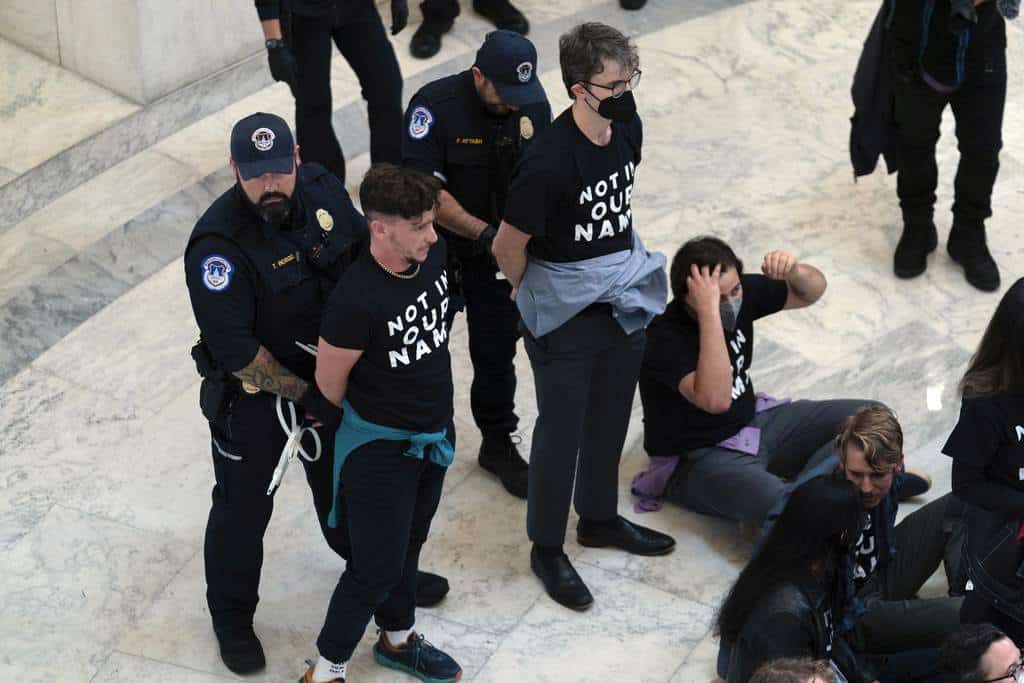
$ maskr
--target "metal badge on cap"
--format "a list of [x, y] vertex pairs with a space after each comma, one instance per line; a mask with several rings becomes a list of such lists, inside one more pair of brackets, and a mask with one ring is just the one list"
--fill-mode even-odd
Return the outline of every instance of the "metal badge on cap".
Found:
[[262, 127], [255, 130], [251, 137], [253, 143], [256, 149], [261, 152], [269, 151], [274, 146], [275, 134], [270, 128]]

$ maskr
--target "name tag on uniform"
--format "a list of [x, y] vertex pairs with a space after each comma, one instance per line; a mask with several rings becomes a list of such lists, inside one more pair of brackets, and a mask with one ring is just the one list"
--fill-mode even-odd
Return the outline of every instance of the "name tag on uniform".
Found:
[[291, 263], [295, 262], [297, 259], [298, 252], [293, 252], [287, 256], [280, 259], [273, 264], [273, 269], [275, 270], [280, 268]]
[[483, 138], [475, 137], [456, 137], [455, 142], [457, 144], [472, 145], [483, 145]]

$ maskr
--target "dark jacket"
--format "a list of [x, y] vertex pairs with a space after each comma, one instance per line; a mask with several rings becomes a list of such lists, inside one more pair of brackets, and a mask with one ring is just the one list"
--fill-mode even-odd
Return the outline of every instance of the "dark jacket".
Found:
[[894, 113], [893, 74], [889, 59], [892, 49], [889, 29], [895, 6], [891, 0], [885, 0], [880, 8], [867, 38], [855, 72], [851, 93], [855, 110], [851, 119], [850, 152], [855, 178], [873, 173], [877, 165], [879, 156], [884, 156], [889, 174], [897, 172], [899, 163], [898, 130], [895, 123]]
[[337, 0], [254, 0], [260, 21], [276, 19], [281, 19], [283, 14], [288, 12], [304, 16], [315, 17], [328, 16], [333, 10]]
[[831, 659], [850, 683], [860, 683], [873, 680], [871, 675], [862, 670], [846, 640], [834, 633], [830, 622], [826, 593], [814, 581], [807, 579], [796, 582], [782, 584], [761, 598], [749, 616], [732, 648], [728, 671], [727, 683], [746, 683], [762, 664], [775, 659], [787, 657], [810, 657], [814, 659]]

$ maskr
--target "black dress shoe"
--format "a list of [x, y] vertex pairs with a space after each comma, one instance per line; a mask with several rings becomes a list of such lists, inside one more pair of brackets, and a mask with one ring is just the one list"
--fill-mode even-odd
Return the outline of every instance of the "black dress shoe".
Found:
[[507, 0], [474, 0], [473, 5], [475, 11], [493, 23], [499, 29], [509, 30], [525, 36], [529, 31], [529, 23], [525, 15]]
[[909, 223], [905, 224], [894, 254], [894, 272], [897, 277], [904, 279], [914, 278], [924, 273], [927, 267], [927, 256], [937, 247], [937, 232], [933, 222], [929, 220], [925, 223]]
[[925, 494], [930, 488], [932, 483], [930, 477], [925, 474], [908, 470], [896, 473], [900, 481], [898, 497], [899, 502], [903, 502], [907, 500]]
[[413, 56], [420, 59], [426, 59], [432, 57], [438, 53], [442, 44], [442, 35], [448, 32], [453, 27], [453, 20], [429, 20], [425, 19], [415, 31], [410, 42], [410, 51]]
[[416, 580], [416, 607], [432, 607], [441, 602], [448, 593], [450, 589], [449, 583], [444, 577], [431, 573], [418, 570]]
[[588, 547], [616, 547], [634, 554], [647, 556], [667, 554], [675, 548], [675, 542], [673, 538], [663, 533], [634, 524], [619, 515], [614, 520], [606, 522], [596, 522], [580, 519], [577, 528], [577, 536], [579, 544]]
[[531, 569], [543, 584], [548, 595], [559, 604], [575, 610], [585, 610], [593, 604], [593, 596], [564, 553], [559, 553], [543, 550], [534, 545], [531, 551]]
[[647, 1], [648, 0], [619, 0], [622, 8], [626, 10], [638, 10], [644, 7]]
[[987, 245], [984, 225], [961, 225], [954, 222], [947, 244], [947, 250], [951, 258], [964, 268], [966, 280], [973, 286], [980, 290], [988, 292], [997, 290], [1000, 285], [1000, 277], [997, 265], [992, 257]]
[[214, 627], [219, 646], [221, 658], [228, 669], [237, 674], [248, 674], [264, 669], [266, 664], [263, 648], [253, 629], [252, 624], [241, 626], [234, 626]]
[[508, 434], [485, 434], [483, 438], [478, 456], [478, 461], [481, 467], [497, 476], [506, 490], [515, 497], [526, 500], [528, 492], [528, 465], [519, 453], [512, 436]]

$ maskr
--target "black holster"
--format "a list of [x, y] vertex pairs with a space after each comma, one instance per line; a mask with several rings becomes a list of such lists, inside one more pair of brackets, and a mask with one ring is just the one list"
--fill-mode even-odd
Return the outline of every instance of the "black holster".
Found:
[[204, 341], [201, 337], [191, 349], [191, 355], [196, 365], [197, 372], [203, 379], [200, 388], [200, 406], [202, 413], [207, 420], [212, 422], [225, 413], [237, 392], [237, 380], [225, 371], [213, 357]]

